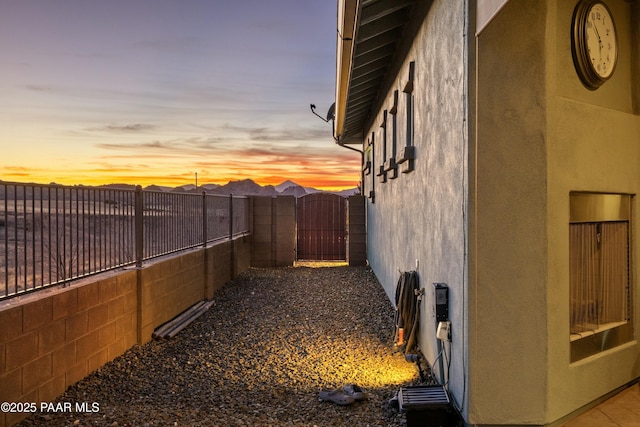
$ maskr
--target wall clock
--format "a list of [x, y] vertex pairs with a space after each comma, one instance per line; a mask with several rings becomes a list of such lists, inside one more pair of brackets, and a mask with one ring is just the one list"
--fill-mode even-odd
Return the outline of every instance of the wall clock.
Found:
[[582, 0], [577, 5], [574, 11], [572, 23], [572, 52], [575, 68], [582, 82], [588, 89], [593, 90], [597, 89], [613, 75], [616, 66], [618, 49], [616, 29], [612, 14], [604, 2], [597, 0]]

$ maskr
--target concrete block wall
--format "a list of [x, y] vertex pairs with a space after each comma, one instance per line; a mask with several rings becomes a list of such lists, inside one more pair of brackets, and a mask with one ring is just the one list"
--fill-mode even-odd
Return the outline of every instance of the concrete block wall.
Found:
[[296, 258], [296, 198], [293, 196], [280, 196], [272, 199], [272, 203], [274, 216], [274, 229], [275, 241], [274, 266], [279, 267], [292, 266]]
[[347, 262], [352, 266], [366, 265], [367, 260], [366, 235], [366, 224], [365, 197], [361, 195], [357, 195], [348, 197], [347, 206]]
[[[41, 402], [51, 402], [69, 387], [134, 345], [149, 342], [154, 329], [200, 300], [213, 297], [215, 290], [250, 266], [251, 236], [241, 236], [234, 239], [148, 263], [141, 268], [103, 274], [80, 280], [65, 288], [44, 290], [3, 302], [0, 306], [0, 402], [34, 402], [39, 406]], [[29, 414], [0, 412], [0, 427], [11, 426]]]
[[[0, 308], [0, 402], [35, 402], [39, 407], [39, 402], [51, 402], [68, 388], [107, 362], [122, 354], [137, 342], [137, 306], [136, 271], [103, 274], [100, 280], [85, 281], [77, 286], [34, 293]], [[1, 412], [0, 417], [0, 426], [11, 426], [28, 414]]]
[[206, 249], [205, 298], [212, 299], [216, 291], [221, 288], [224, 284], [236, 277], [239, 273], [248, 269], [251, 265], [251, 246], [252, 240], [251, 235], [246, 234], [237, 237], [232, 241], [225, 241]]
[[177, 257], [173, 257], [144, 266], [139, 270], [140, 296], [140, 343], [151, 342], [153, 330], [158, 326], [173, 318], [194, 304], [205, 298], [205, 257], [201, 248]]
[[232, 245], [230, 241], [226, 241], [206, 249], [206, 262], [205, 295], [206, 299], [212, 299], [215, 292], [222, 287], [225, 283], [233, 278], [232, 251]]
[[272, 197], [252, 197], [251, 202], [253, 214], [252, 233], [252, 240], [251, 255], [252, 265], [256, 267], [272, 267], [273, 250], [272, 246], [273, 236], [273, 220]]
[[254, 267], [277, 267], [292, 266], [296, 258], [295, 250], [296, 246], [296, 200], [294, 196], [284, 196], [274, 197], [258, 196], [252, 198], [253, 225], [252, 229], [251, 262]]
[[229, 280], [236, 276], [241, 272], [251, 268], [251, 235], [245, 234], [233, 240], [233, 265], [234, 269]]

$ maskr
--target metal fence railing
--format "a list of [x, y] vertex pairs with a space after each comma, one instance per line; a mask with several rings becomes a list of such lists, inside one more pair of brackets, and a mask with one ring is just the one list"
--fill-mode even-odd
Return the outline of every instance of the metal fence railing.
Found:
[[178, 193], [124, 189], [12, 183], [0, 181], [0, 300], [45, 287], [63, 283], [92, 274], [134, 264], [141, 265], [144, 260], [199, 246], [215, 240], [229, 238], [249, 230], [249, 201], [247, 197], [211, 195], [204, 193]]

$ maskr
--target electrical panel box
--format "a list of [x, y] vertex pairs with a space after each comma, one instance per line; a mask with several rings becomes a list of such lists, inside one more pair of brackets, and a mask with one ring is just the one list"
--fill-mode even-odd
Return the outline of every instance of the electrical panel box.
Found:
[[435, 293], [435, 305], [436, 321], [441, 322], [448, 320], [448, 297], [449, 289], [447, 285], [443, 283], [434, 283]]

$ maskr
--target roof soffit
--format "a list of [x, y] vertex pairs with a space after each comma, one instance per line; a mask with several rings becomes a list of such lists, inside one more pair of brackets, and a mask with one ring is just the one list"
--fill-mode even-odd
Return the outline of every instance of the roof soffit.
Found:
[[[351, 56], [349, 75], [343, 109], [343, 113], [336, 118], [341, 132], [339, 136], [342, 143], [360, 143], [366, 123], [371, 113], [372, 107], [378, 97], [381, 87], [396, 56], [396, 50], [403, 38], [405, 29], [411, 18], [411, 11], [417, 0], [361, 0], [358, 4]], [[338, 73], [346, 71], [338, 69]]]

